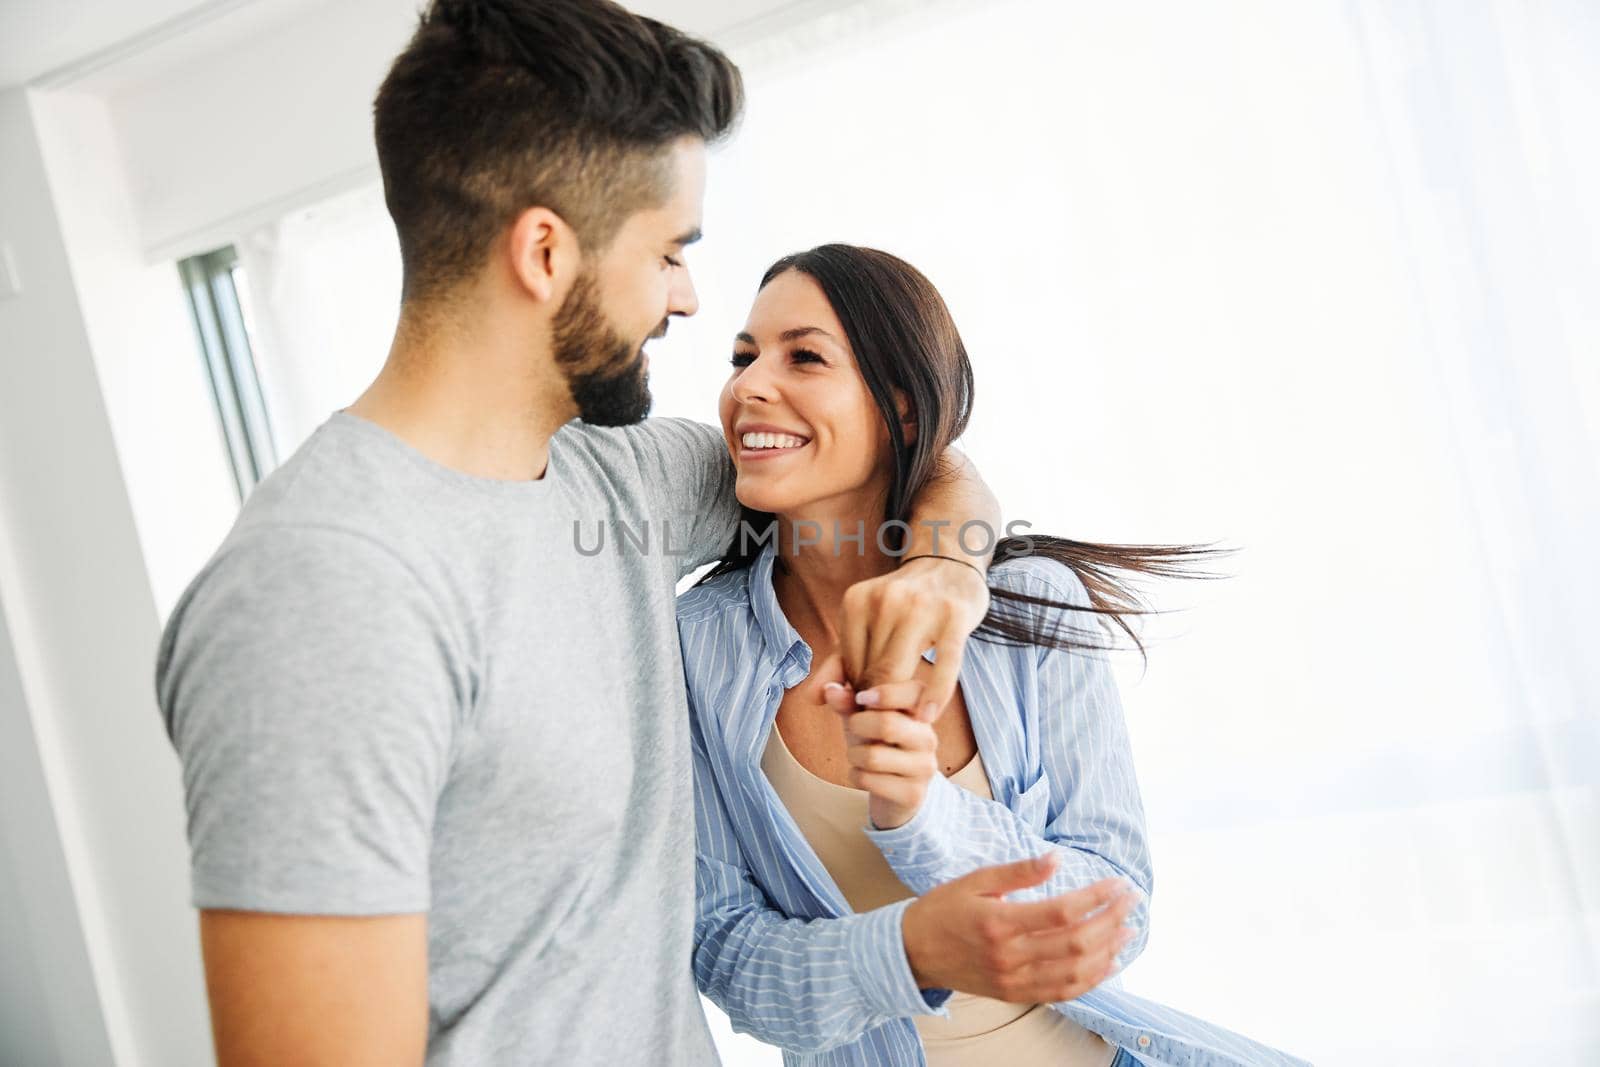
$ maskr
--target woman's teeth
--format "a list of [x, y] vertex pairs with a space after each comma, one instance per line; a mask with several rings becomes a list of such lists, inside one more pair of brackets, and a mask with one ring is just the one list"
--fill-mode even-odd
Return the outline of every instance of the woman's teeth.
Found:
[[744, 433], [741, 439], [743, 446], [748, 449], [775, 449], [800, 447], [807, 443], [807, 439], [793, 435], [769, 433]]

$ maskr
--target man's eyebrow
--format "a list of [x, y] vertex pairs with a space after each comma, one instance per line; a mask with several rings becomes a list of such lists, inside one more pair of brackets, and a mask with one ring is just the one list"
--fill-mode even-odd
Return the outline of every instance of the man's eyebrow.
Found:
[[[790, 329], [782, 332], [779, 336], [780, 342], [789, 342], [813, 334], [819, 334], [832, 340], [836, 340], [830, 333], [818, 327], [812, 326], [804, 326]], [[755, 338], [748, 333], [742, 331], [736, 334], [736, 340], [753, 345], [757, 344]]]
[[699, 226], [674, 239], [673, 243], [678, 246], [685, 247], [701, 240], [703, 235]]

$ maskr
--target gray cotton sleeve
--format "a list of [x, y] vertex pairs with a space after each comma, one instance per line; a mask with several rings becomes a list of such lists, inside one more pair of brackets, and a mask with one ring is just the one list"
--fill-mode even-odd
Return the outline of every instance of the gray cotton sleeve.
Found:
[[720, 428], [690, 420], [671, 417], [655, 417], [629, 428], [653, 511], [651, 526], [659, 530], [663, 521], [671, 522], [671, 542], [678, 555], [678, 578], [705, 564], [719, 558], [737, 532], [741, 509], [734, 492], [735, 470]]
[[363, 535], [331, 528], [271, 527], [253, 530], [228, 546], [193, 585], [170, 620], [158, 663], [157, 695], [184, 773], [194, 906], [309, 914], [375, 914], [425, 912], [430, 904], [429, 858], [435, 805], [448, 771], [453, 732], [468, 688], [453, 642], [420, 582], [396, 556]]

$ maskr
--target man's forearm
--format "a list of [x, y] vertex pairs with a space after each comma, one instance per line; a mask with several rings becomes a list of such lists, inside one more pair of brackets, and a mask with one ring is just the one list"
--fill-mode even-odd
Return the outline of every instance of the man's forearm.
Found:
[[1000, 512], [998, 502], [971, 462], [953, 447], [946, 449], [940, 460], [939, 469], [913, 501], [906, 555], [941, 555], [963, 560], [982, 570], [986, 570], [1000, 534]]

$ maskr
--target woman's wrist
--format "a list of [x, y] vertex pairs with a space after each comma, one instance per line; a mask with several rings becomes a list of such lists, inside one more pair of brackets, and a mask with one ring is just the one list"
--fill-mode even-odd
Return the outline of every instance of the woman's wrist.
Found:
[[983, 579], [986, 572], [975, 563], [959, 556], [932, 552], [920, 552], [903, 556], [900, 560], [901, 565], [916, 560], [929, 559], [959, 564], [969, 568]]
[[908, 967], [917, 986], [923, 989], [944, 987], [935, 974], [929, 973], [926, 949], [926, 933], [922, 921], [926, 906], [923, 898], [917, 898], [902, 914], [902, 939]]
[[915, 817], [920, 806], [908, 808], [902, 805], [891, 802], [879, 802], [877, 798], [869, 798], [869, 822], [873, 830], [884, 831], [898, 829]]

